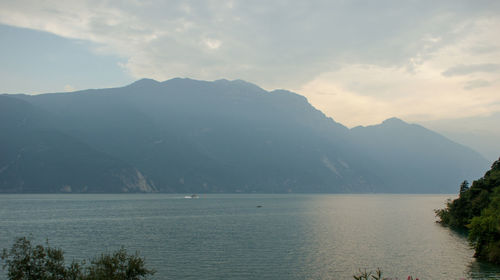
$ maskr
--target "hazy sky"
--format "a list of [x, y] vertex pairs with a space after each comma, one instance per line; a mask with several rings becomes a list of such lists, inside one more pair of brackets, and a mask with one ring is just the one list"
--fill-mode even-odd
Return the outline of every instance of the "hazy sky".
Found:
[[140, 78], [147, 77], [162, 81], [176, 76], [210, 80], [223, 78], [247, 80], [268, 89], [285, 88], [306, 96], [312, 104], [346, 126], [374, 124], [392, 116], [443, 128], [443, 120], [485, 119], [500, 126], [500, 94], [500, 1], [380, 1], [175, 1], [135, 0], [105, 1], [81, 0], [75, 1], [1, 0], [0, 8], [0, 92], [23, 92], [36, 93], [124, 85]]

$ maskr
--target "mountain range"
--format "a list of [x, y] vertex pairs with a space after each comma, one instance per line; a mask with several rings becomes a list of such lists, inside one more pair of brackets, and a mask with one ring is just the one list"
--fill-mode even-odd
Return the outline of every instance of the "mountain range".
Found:
[[476, 152], [421, 126], [392, 118], [379, 125], [349, 129], [311, 106], [303, 96], [284, 90], [267, 91], [253, 84], [240, 80], [218, 80], [213, 82], [177, 78], [162, 82], [144, 78], [125, 87], [104, 89], [92, 89], [67, 93], [52, 93], [36, 95], [6, 94], [0, 96], [0, 192], [167, 192], [186, 193], [235, 192], [288, 193], [455, 193], [461, 180], [479, 177], [490, 164]]

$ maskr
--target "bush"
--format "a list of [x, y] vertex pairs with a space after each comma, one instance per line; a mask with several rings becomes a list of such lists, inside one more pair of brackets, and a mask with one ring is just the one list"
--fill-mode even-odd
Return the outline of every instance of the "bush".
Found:
[[468, 230], [468, 237], [471, 244], [475, 250], [475, 257], [500, 265], [500, 159], [494, 163], [489, 171], [487, 171], [483, 177], [473, 182], [472, 186], [469, 189], [468, 184], [465, 180], [460, 187], [460, 193], [458, 198], [452, 201], [448, 201], [445, 209], [436, 210], [436, 215], [439, 217], [442, 224], [458, 229], [464, 229]]
[[146, 268], [144, 259], [138, 256], [138, 254], [132, 255], [127, 254], [126, 250], [123, 248], [111, 254], [102, 254], [89, 262], [85, 261], [79, 262], [72, 261], [67, 267], [64, 260], [64, 254], [62, 250], [57, 248], [51, 248], [47, 242], [46, 246], [40, 245], [32, 245], [31, 240], [25, 237], [17, 238], [10, 250], [4, 249], [0, 258], [5, 262], [2, 267], [8, 271], [8, 279], [13, 280], [103, 280], [142, 280], [154, 275], [155, 271]]
[[103, 254], [99, 257], [92, 260], [90, 265], [86, 270], [87, 274], [84, 279], [98, 279], [121, 280], [128, 279], [132, 280], [145, 279], [147, 275], [152, 275], [154, 272], [145, 268], [144, 259], [140, 258], [137, 254], [133, 255], [128, 255], [125, 249], [122, 248], [111, 255]]
[[[367, 269], [363, 270], [360, 269], [358, 274], [353, 275], [353, 278], [356, 280], [399, 280], [396, 278], [382, 278], [382, 271], [379, 269], [375, 270], [377, 271], [372, 271], [368, 272], [365, 270]], [[414, 279], [412, 276], [408, 276], [407, 280], [420, 280], [417, 278]]]
[[367, 272], [366, 269], [364, 271], [360, 269], [358, 274], [353, 275], [353, 277], [354, 279], [359, 280], [385, 280], [385, 278], [382, 278], [382, 273], [380, 269], [377, 269], [374, 273], [373, 271]]

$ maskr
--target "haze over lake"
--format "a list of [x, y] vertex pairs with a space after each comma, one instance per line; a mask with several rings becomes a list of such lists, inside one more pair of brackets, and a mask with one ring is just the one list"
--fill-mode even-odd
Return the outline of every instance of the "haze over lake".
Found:
[[[203, 195], [198, 199], [186, 199], [180, 194], [111, 194], [65, 195], [61, 194], [31, 195], [0, 195], [0, 247], [9, 248], [16, 236], [32, 234], [35, 241], [42, 242], [48, 237], [51, 246], [64, 248], [67, 260], [89, 257], [124, 246], [131, 252], [138, 250], [146, 259], [147, 264], [158, 271], [154, 279], [350, 279], [359, 268], [375, 269], [380, 266], [386, 277], [398, 277], [404, 280], [409, 274], [422, 279], [499, 279], [500, 268], [479, 263], [472, 258], [473, 250], [469, 248], [465, 237], [435, 223], [434, 209], [443, 207], [445, 201], [454, 195], [277, 195], [263, 194], [221, 195], [217, 194]], [[0, 279], [6, 279], [3, 272]]]
[[[121, 248], [145, 257], [145, 266], [158, 271], [151, 279], [310, 280], [350, 279], [361, 270], [374, 271], [379, 267], [389, 280], [400, 279], [500, 279], [500, 35], [500, 0], [345, 1], [139, 0], [0, 0], [0, 248], [15, 248], [30, 235], [34, 244], [46, 244], [64, 250], [67, 263], [110, 254]], [[44, 273], [52, 273], [51, 263], [32, 258], [35, 265], [24, 266], [9, 261], [17, 256], [15, 250], [0, 259], [0, 280], [8, 279], [2, 265]], [[96, 260], [79, 272], [86, 279], [96, 267]], [[69, 270], [57, 268], [61, 276]]]

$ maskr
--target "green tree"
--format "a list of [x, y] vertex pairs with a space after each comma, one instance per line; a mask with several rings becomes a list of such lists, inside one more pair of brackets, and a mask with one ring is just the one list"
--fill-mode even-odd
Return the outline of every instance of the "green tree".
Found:
[[155, 271], [145, 268], [144, 259], [140, 258], [137, 253], [134, 255], [128, 255], [125, 249], [122, 248], [112, 254], [103, 254], [97, 258], [95, 258], [91, 261], [91, 265], [87, 267], [85, 279], [92, 280], [97, 279], [120, 280], [136, 280], [147, 279], [148, 275], [153, 275]]
[[62, 249], [50, 247], [47, 241], [46, 246], [40, 245], [33, 245], [30, 239], [23, 237], [17, 239], [9, 250], [3, 249], [1, 258], [4, 262], [2, 268], [7, 270], [8, 279], [13, 280], [146, 280], [156, 272], [146, 268], [144, 259], [137, 254], [133, 255], [129, 255], [123, 247], [121, 249], [111, 254], [102, 254], [89, 262], [83, 261], [79, 263], [74, 261], [66, 266]]
[[500, 187], [495, 192], [494, 198], [488, 206], [482, 213], [480, 216], [476, 216], [472, 218], [470, 224], [468, 225], [469, 229], [469, 240], [474, 247], [476, 252], [475, 254], [477, 258], [486, 259], [495, 263], [500, 263]]
[[442, 224], [455, 228], [460, 228], [468, 230], [469, 236], [469, 240], [475, 249], [475, 256], [481, 259], [489, 261], [493, 263], [500, 264], [500, 159], [494, 163], [489, 171], [487, 171], [483, 177], [473, 182], [470, 189], [466, 180], [460, 186], [460, 194], [458, 198], [452, 201], [448, 201], [445, 209], [436, 210], [436, 214], [440, 219]]
[[17, 239], [10, 250], [4, 249], [1, 257], [5, 262], [3, 268], [8, 268], [8, 275], [9, 279], [21, 280], [22, 279], [30, 279], [53, 280], [66, 279], [67, 274], [67, 270], [65, 266], [63, 252], [59, 249], [55, 249], [48, 246], [46, 247], [39, 245], [33, 246], [28, 238], [24, 237]]
[[466, 193], [469, 189], [469, 182], [466, 180], [465, 180], [461, 183], [460, 188], [460, 195], [462, 195]]

